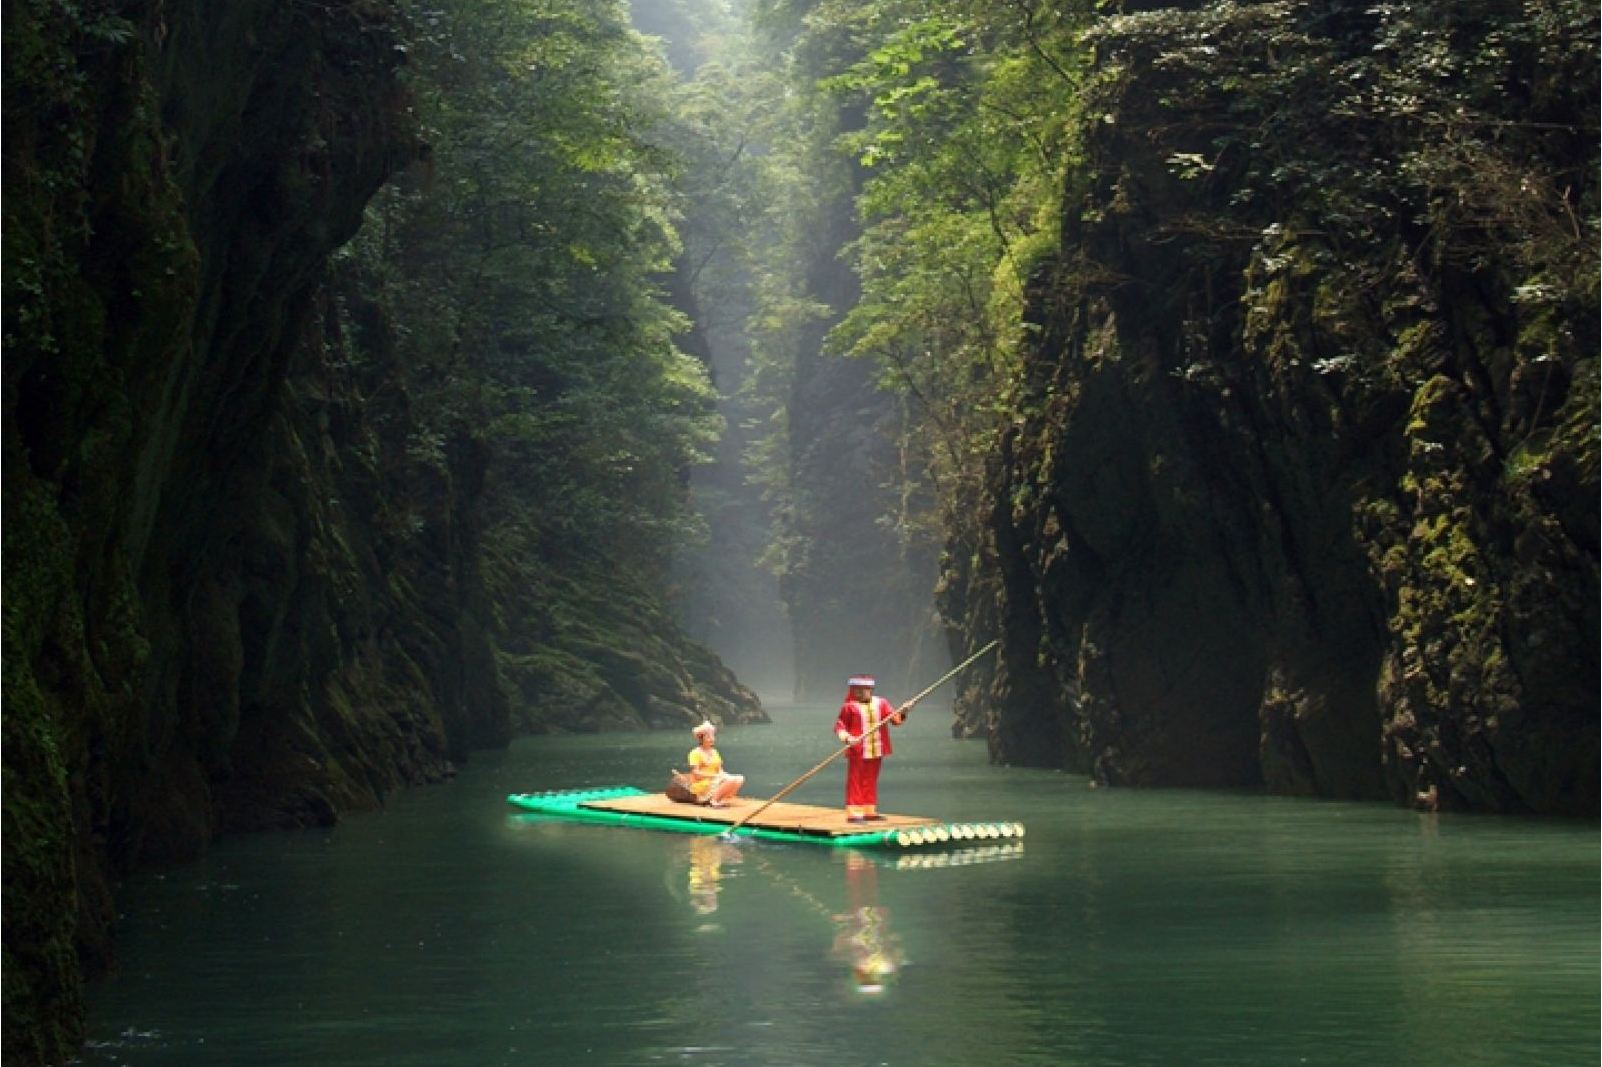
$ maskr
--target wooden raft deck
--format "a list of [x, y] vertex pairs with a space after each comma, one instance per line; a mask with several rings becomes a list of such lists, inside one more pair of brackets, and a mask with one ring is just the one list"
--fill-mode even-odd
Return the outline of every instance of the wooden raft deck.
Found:
[[[660, 793], [648, 793], [627, 785], [601, 788], [510, 794], [507, 802], [536, 818], [553, 818], [685, 833], [721, 834], [733, 831], [737, 836], [858, 848], [902, 848], [956, 846], [996, 839], [1022, 838], [1024, 827], [1017, 822], [947, 823], [924, 817], [886, 814], [884, 819], [859, 823], [849, 822], [841, 809], [783, 802], [769, 804], [761, 797], [741, 797], [720, 809], [676, 802]], [[737, 829], [731, 828], [749, 815]]]
[[[936, 826], [938, 821], [931, 818], [888, 814], [880, 821], [849, 823], [843, 809], [779, 801], [772, 804], [743, 824], [750, 828], [834, 838], [860, 835], [866, 832], [878, 832]], [[642, 794], [583, 802], [578, 806], [588, 809], [680, 819], [713, 827], [730, 826], [766, 803], [766, 798], [737, 797], [722, 809], [674, 801], [663, 794]]]

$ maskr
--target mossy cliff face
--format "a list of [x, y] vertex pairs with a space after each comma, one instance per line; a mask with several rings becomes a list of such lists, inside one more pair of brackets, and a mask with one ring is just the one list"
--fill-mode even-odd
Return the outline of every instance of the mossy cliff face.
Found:
[[[1485, 12], [1423, 11], [1414, 27], [1359, 7], [1256, 4], [1110, 20], [1098, 34], [1099, 73], [1080, 130], [1085, 162], [1069, 179], [1061, 256], [1035, 277], [1030, 312], [1038, 327], [1021, 417], [1007, 432], [972, 529], [955, 533], [948, 557], [944, 609], [980, 639], [999, 632], [1005, 648], [981, 700], [965, 701], [963, 729], [987, 731], [999, 760], [1076, 769], [1113, 784], [1240, 786], [1488, 811], [1596, 814], [1598, 570], [1596, 211], [1595, 20], [1524, 22], [1516, 5]], [[1455, 106], [1505, 133], [1477, 157], [1400, 91], [1426, 60], [1460, 73]]]
[[194, 737], [228, 739], [205, 770], [221, 828], [247, 830], [331, 822], [338, 811], [376, 807], [397, 786], [443, 779], [469, 750], [502, 743], [509, 737], [507, 703], [497, 684], [487, 602], [479, 574], [475, 507], [486, 459], [473, 441], [443, 442], [419, 449], [407, 393], [379, 310], [362, 298], [358, 280], [340, 272], [314, 301], [303, 341], [295, 349], [280, 402], [234, 476], [219, 522], [231, 563], [200, 575], [191, 599], [199, 630], [209, 637], [186, 648], [178, 705], [195, 719]]
[[358, 385], [336, 379], [315, 311], [327, 254], [355, 230], [365, 201], [413, 146], [394, 76], [397, 42], [384, 4], [161, 3], [106, 14], [95, 7], [29, 0], [5, 5], [5, 751], [5, 1055], [8, 1062], [61, 1062], [77, 1050], [79, 962], [105, 963], [113, 877], [134, 866], [192, 857], [222, 828], [326, 821], [337, 808], [375, 802], [393, 784], [445, 774], [452, 752], [497, 729], [481, 721], [448, 721], [467, 687], [436, 670], [449, 653], [420, 639], [462, 627], [424, 622], [382, 629], [403, 598], [350, 595], [370, 572], [408, 574], [375, 561], [385, 542], [353, 528], [341, 504], [376, 468], [347, 454], [368, 438], [366, 427], [345, 424]]
[[[597, 563], [567, 594], [489, 571], [493, 455], [480, 437], [431, 432], [390, 320], [347, 242], [376, 190], [420, 151], [397, 74], [402, 42], [391, 5], [373, 1], [126, 4], [116, 16], [60, 0], [18, 0], [5, 5], [4, 670], [5, 1056], [8, 1063], [65, 1062], [81, 1045], [81, 975], [108, 964], [113, 883], [123, 872], [193, 858], [220, 832], [330, 823], [339, 812], [376, 806], [397, 786], [442, 779], [471, 748], [504, 743], [514, 723], [529, 730], [761, 720], [760, 705], [711, 654], [688, 643], [657, 607], [659, 586], [621, 584]], [[558, 587], [554, 563], [530, 563]]]
[[688, 729], [708, 719], [718, 724], [768, 722], [758, 698], [713, 654], [685, 636], [648, 577], [572, 552], [559, 552], [509, 568], [491, 569], [490, 585], [516, 585], [519, 596], [499, 598], [505, 605], [499, 631], [499, 666], [509, 688], [513, 723], [519, 733], [590, 732], [614, 729]]

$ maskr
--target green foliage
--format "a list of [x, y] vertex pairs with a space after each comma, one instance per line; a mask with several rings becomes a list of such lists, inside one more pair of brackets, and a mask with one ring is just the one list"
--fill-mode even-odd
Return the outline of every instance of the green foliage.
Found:
[[753, 241], [760, 213], [759, 158], [769, 137], [776, 108], [775, 80], [730, 39], [723, 39], [695, 72], [660, 88], [665, 114], [648, 133], [657, 157], [668, 160], [669, 193], [682, 247], [676, 263], [675, 288], [689, 299], [699, 324], [710, 332], [736, 327], [748, 312]]
[[1067, 132], [1077, 112], [1076, 95], [1085, 56], [1075, 37], [1082, 16], [1032, 3], [883, 3], [872, 5], [883, 43], [825, 87], [866, 101], [867, 124], [840, 142], [869, 170], [857, 204], [864, 231], [849, 252], [863, 286], [860, 300], [830, 337], [833, 351], [875, 360], [883, 371], [882, 382], [913, 400], [910, 448], [929, 457], [929, 470], [950, 502], [960, 485], [974, 483], [1015, 400], [1012, 393], [1025, 332], [1022, 314], [1030, 275], [1055, 254], [1063, 173], [1073, 154]]
[[76, 952], [77, 904], [70, 783], [77, 753], [60, 705], [44, 691], [34, 665], [38, 650], [60, 636], [52, 630], [82, 631], [70, 591], [69, 534], [48, 491], [26, 472], [26, 461], [9, 448], [4, 549], [9, 561], [4, 574], [3, 621], [5, 656], [0, 668], [7, 702], [2, 727], [5, 762], [0, 820], [7, 885], [4, 956], [4, 1056], [24, 1062], [58, 1062], [75, 1051], [83, 1038], [79, 959]]
[[348, 252], [376, 282], [395, 319], [419, 414], [441, 442], [482, 439], [492, 450], [491, 538], [507, 538], [522, 551], [541, 552], [558, 540], [647, 566], [691, 526], [681, 486], [682, 472], [705, 456], [719, 429], [704, 368], [674, 344], [686, 325], [655, 284], [680, 250], [667, 156], [650, 137], [665, 120], [667, 74], [612, 0], [511, 0], [490, 4], [462, 1], [415, 5], [410, 81], [431, 150], [429, 162], [375, 200], [362, 235]]
[[[1134, 76], [1159, 105], [1156, 132], [1188, 144], [1168, 158], [1173, 174], [1226, 194], [1210, 220], [1194, 216], [1177, 224], [1245, 238], [1261, 233], [1263, 252], [1286, 235], [1308, 234], [1355, 253], [1400, 235], [1418, 244], [1427, 262], [1454, 269], [1523, 273], [1509, 280], [1533, 298], [1592, 300], [1598, 278], [1597, 181], [1592, 169], [1572, 165], [1596, 139], [1598, 36], [1595, 6], [1570, 0], [1464, 6], [1443, 1], [1320, 10], [1284, 3], [1218, 3], [1196, 11], [1163, 10], [1103, 20], [1088, 37], [1101, 56], [1110, 100]], [[1107, 104], [1106, 120], [1117, 121], [1116, 104]]]

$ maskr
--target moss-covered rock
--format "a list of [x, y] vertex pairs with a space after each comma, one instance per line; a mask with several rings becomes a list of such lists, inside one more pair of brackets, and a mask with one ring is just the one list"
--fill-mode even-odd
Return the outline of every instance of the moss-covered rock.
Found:
[[[971, 531], [961, 531], [947, 558], [976, 557], [977, 565], [947, 569], [948, 614], [979, 640], [1000, 632], [1007, 646], [988, 690], [963, 704], [964, 729], [988, 729], [999, 759], [1078, 768], [1108, 783], [1258, 785], [1288, 793], [1395, 799], [1447, 807], [1594, 815], [1597, 807], [1598, 464], [1595, 137], [1581, 134], [1594, 103], [1596, 40], [1574, 38], [1562, 20], [1527, 19], [1518, 9], [1341, 11], [1265, 3], [1166, 9], [1106, 20], [1094, 36], [1098, 59], [1078, 129], [1084, 162], [1066, 185], [1063, 250], [1032, 291], [1028, 389]], [[1430, 89], [1404, 59], [1412, 45], [1461, 75], [1442, 122], [1524, 117], [1522, 99], [1551, 124], [1485, 143], [1477, 159], [1442, 141]], [[1565, 65], [1568, 90], [1548, 76], [1550, 63]]]
[[[365, 200], [413, 145], [393, 74], [399, 53], [384, 4], [167, 3], [118, 13], [97, 6], [29, 0], [5, 6], [5, 362], [6, 954], [5, 1054], [9, 1062], [63, 1062], [77, 1052], [80, 961], [93, 971], [108, 960], [111, 879], [131, 866], [194, 856], [230, 817], [219, 788], [237, 766], [253, 707], [247, 685], [254, 655], [240, 539], [245, 513], [266, 510], [239, 490], [255, 483], [327, 254], [356, 227]], [[338, 656], [310, 668], [313, 684], [339, 670]]]
[[491, 581], [515, 584], [519, 594], [494, 598], [505, 606], [499, 666], [513, 692], [510, 711], [520, 733], [589, 732], [611, 729], [688, 728], [706, 719], [720, 724], [768, 721], [757, 697], [710, 651], [687, 638], [649, 579], [573, 551], [545, 559], [525, 561]]

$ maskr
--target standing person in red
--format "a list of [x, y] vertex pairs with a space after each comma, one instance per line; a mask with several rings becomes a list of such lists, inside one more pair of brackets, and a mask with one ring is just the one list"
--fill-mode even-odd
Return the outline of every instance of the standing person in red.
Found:
[[859, 675], [848, 679], [848, 691], [835, 725], [835, 734], [842, 744], [851, 746], [847, 753], [846, 808], [848, 822], [884, 819], [877, 811], [877, 785], [883, 758], [891, 754], [890, 725], [901, 725], [913, 705], [913, 701], [899, 709], [894, 709], [886, 699], [872, 695], [875, 681], [871, 676]]

